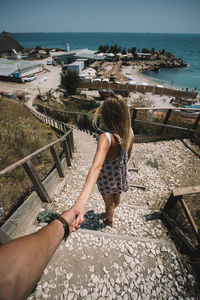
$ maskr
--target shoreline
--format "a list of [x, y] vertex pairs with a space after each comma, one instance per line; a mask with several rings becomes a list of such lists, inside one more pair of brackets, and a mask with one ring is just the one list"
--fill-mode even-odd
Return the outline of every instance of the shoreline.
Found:
[[[125, 77], [133, 80], [139, 85], [143, 83], [143, 82], [147, 83], [151, 85], [161, 85], [164, 87], [176, 90], [177, 89], [182, 89], [182, 87], [173, 85], [175, 86], [172, 87], [171, 85], [164, 82], [163, 81], [154, 79], [149, 76], [145, 74], [143, 74], [143, 70], [136, 66], [130, 66], [126, 67], [123, 67], [122, 72]], [[198, 90], [197, 93], [198, 93], [196, 98], [199, 99], [200, 99], [200, 93]]]

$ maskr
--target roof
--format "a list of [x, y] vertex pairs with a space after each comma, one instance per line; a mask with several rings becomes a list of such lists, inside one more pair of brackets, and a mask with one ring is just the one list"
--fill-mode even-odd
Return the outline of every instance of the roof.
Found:
[[[83, 48], [85, 49], [70, 50], [72, 51], [65, 52], [60, 55], [71, 56], [73, 56], [77, 58], [86, 58], [84, 59], [92, 58], [97, 51], [95, 50], [90, 50], [87, 48]], [[55, 52], [55, 55], [52, 57], [58, 56], [59, 58], [60, 54], [56, 55], [56, 53]]]
[[6, 36], [0, 35], [0, 52], [12, 51], [10, 50], [14, 49], [18, 51], [22, 51], [24, 49], [15, 39], [10, 36]]
[[68, 66], [78, 66], [83, 65], [83, 61], [76, 61], [72, 63], [67, 65]]
[[97, 51], [86, 49], [82, 49], [84, 50], [80, 51], [74, 55], [75, 57], [80, 58], [86, 58], [90, 59], [88, 58], [93, 58], [93, 57], [96, 52]]
[[24, 69], [31, 67], [37, 66], [41, 64], [41, 62], [28, 61], [20, 60], [11, 60], [0, 58], [0, 76], [9, 76], [16, 72], [21, 71]]

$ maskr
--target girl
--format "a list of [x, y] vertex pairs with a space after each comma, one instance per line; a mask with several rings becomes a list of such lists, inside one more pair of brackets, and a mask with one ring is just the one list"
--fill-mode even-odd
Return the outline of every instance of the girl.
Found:
[[113, 218], [114, 210], [120, 202], [120, 194], [127, 191], [129, 188], [129, 184], [127, 163], [130, 156], [134, 140], [134, 135], [132, 129], [131, 129], [130, 114], [128, 107], [125, 101], [119, 95], [118, 99], [114, 97], [104, 101], [103, 105], [98, 108], [95, 114], [93, 123], [96, 125], [97, 119], [99, 115], [103, 121], [103, 125], [108, 132], [102, 133], [99, 138], [96, 154], [95, 154], [92, 165], [89, 171], [83, 188], [74, 207], [81, 212], [75, 223], [75, 228], [78, 229], [84, 220], [83, 216], [85, 212], [85, 206], [91, 194], [96, 183], [105, 203], [105, 212], [102, 216], [103, 221], [112, 227], [113, 227]]

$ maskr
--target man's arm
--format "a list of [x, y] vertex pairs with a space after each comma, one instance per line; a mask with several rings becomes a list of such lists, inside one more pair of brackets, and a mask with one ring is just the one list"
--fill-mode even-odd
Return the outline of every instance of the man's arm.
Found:
[[[64, 236], [64, 228], [62, 223], [58, 220], [55, 220], [48, 225], [44, 227], [37, 232], [27, 236], [13, 240], [5, 244], [0, 247], [0, 300], [11, 300], [26, 299], [36, 285], [42, 274], [44, 269], [48, 263]], [[73, 223], [75, 219], [79, 214], [77, 210], [73, 209], [69, 209], [60, 215], [67, 221], [71, 233], [73, 229]]]

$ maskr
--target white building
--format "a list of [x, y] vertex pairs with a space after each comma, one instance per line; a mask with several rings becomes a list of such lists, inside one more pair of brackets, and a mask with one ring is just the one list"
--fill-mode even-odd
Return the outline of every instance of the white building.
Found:
[[3, 80], [7, 80], [17, 78], [19, 79], [27, 76], [28, 75], [34, 74], [43, 71], [43, 66], [41, 62], [30, 61], [20, 60], [11, 60], [0, 58], [0, 79]]
[[80, 74], [80, 73], [84, 67], [84, 62], [83, 60], [79, 60], [74, 62], [70, 64], [69, 64], [65, 67], [67, 67], [67, 70], [75, 71], [76, 73]]

